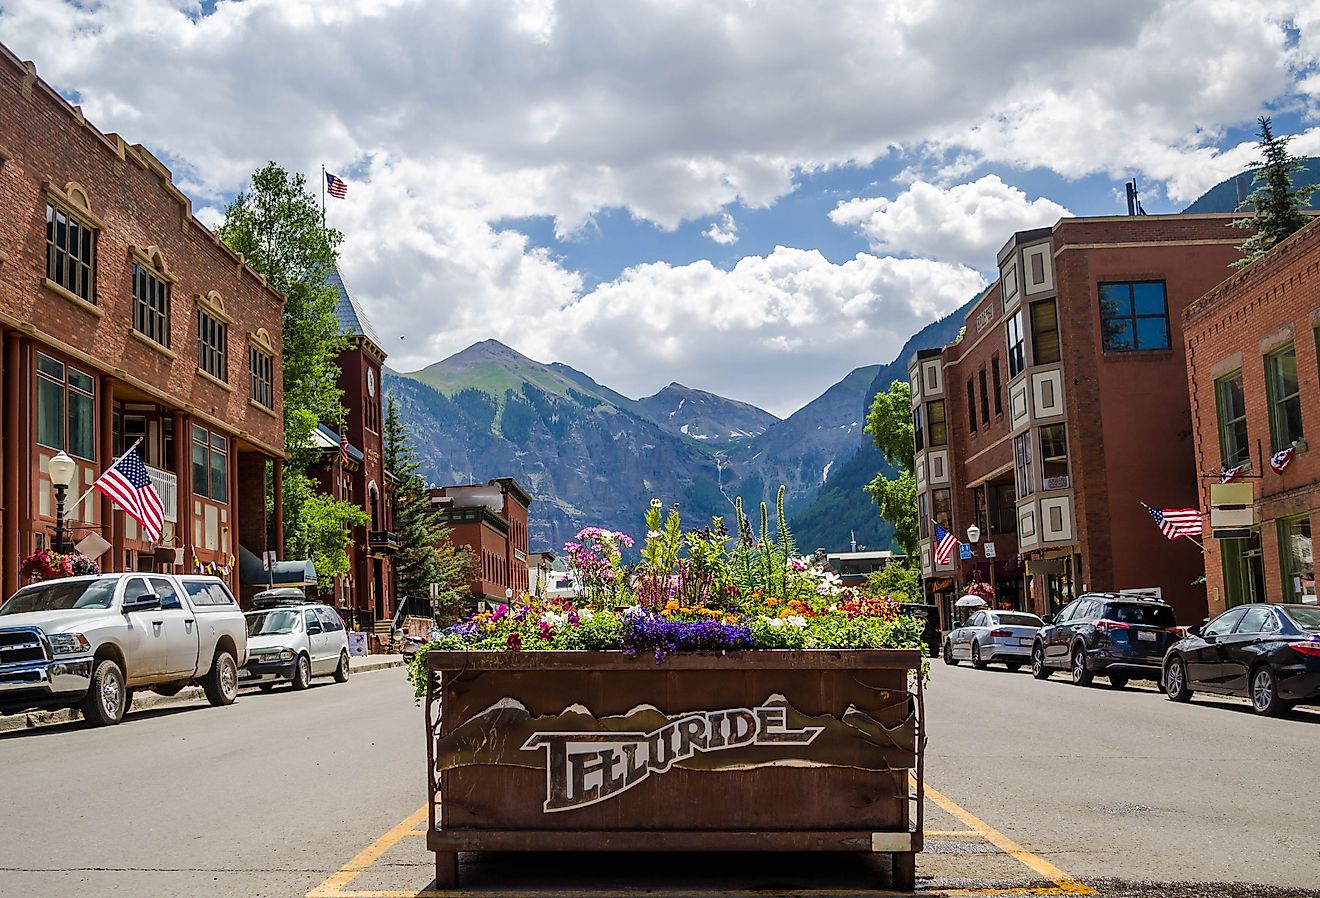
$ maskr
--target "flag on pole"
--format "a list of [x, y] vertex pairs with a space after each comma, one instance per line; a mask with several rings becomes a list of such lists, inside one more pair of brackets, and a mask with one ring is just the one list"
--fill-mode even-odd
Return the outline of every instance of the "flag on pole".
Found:
[[349, 442], [346, 433], [340, 435], [340, 461], [341, 465], [347, 465], [349, 461], [349, 456], [348, 452], [349, 446]]
[[1241, 464], [1233, 467], [1225, 467], [1220, 474], [1220, 483], [1231, 483], [1238, 479], [1246, 466]]
[[953, 552], [958, 546], [958, 540], [956, 536], [936, 521], [934, 531], [936, 546], [934, 554], [935, 564], [941, 565], [947, 564], [950, 560]]
[[1296, 454], [1296, 448], [1291, 446], [1275, 453], [1271, 456], [1269, 464], [1275, 472], [1281, 474]]
[[93, 486], [112, 500], [122, 511], [140, 524], [149, 541], [160, 539], [164, 521], [164, 505], [136, 448], [131, 448], [97, 479]]
[[339, 199], [345, 199], [347, 194], [348, 186], [345, 181], [333, 174], [326, 172], [327, 188], [329, 195]]
[[1178, 509], [1160, 509], [1147, 506], [1147, 510], [1160, 528], [1162, 533], [1170, 540], [1175, 540], [1182, 536], [1195, 537], [1199, 536], [1203, 530], [1203, 520], [1201, 512], [1197, 509], [1184, 508]]

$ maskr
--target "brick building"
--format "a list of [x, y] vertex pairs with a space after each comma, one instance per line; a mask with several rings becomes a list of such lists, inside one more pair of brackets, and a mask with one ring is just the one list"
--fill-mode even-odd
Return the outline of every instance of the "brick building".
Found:
[[483, 484], [431, 488], [429, 495], [437, 513], [451, 530], [450, 538], [454, 545], [467, 547], [478, 562], [478, 577], [472, 581], [471, 592], [474, 601], [504, 601], [510, 590], [515, 595], [524, 593], [530, 585], [527, 530], [528, 510], [533, 498], [514, 479], [505, 477]]
[[[97, 534], [110, 548], [94, 553], [104, 570], [187, 570], [214, 565], [238, 592], [237, 558], [241, 544], [258, 553], [281, 540], [281, 497], [277, 494], [269, 536], [264, 492], [268, 465], [278, 473], [284, 452], [280, 371], [282, 297], [192, 216], [190, 200], [173, 185], [169, 170], [145, 148], [99, 130], [6, 48], [0, 45], [0, 329], [3, 333], [3, 421], [0, 454], [4, 510], [0, 525], [0, 564], [6, 596], [20, 584], [20, 559], [51, 542], [55, 512], [47, 462], [62, 449], [78, 464], [67, 507], [74, 543]], [[113, 459], [140, 440], [139, 451], [166, 506], [166, 532], [154, 543], [98, 492], [76, 502]]]
[[335, 579], [329, 599], [360, 629], [387, 632], [397, 605], [393, 585], [392, 556], [398, 545], [393, 523], [393, 492], [384, 466], [381, 370], [386, 356], [380, 340], [362, 308], [344, 284], [341, 274], [335, 269], [328, 282], [338, 293], [336, 314], [341, 330], [350, 337], [350, 345], [335, 360], [340, 372], [338, 383], [347, 417], [342, 426], [321, 425], [314, 437], [323, 449], [323, 461], [312, 470], [321, 489], [364, 509], [371, 516], [368, 525], [354, 528], [352, 542], [348, 549], [350, 573]]
[[[920, 353], [909, 366], [917, 431], [919, 513], [942, 521], [965, 542], [967, 526], [975, 521], [983, 535], [976, 558], [935, 568], [929, 530], [922, 534], [923, 574], [945, 607], [973, 577], [988, 582], [992, 571], [999, 596], [1019, 608], [1051, 614], [1082, 590], [1158, 588], [1183, 620], [1202, 618], [1206, 606], [1201, 553], [1187, 541], [1168, 543], [1141, 504], [1163, 507], [1194, 505], [1197, 485], [1183, 353], [1182, 310], [1225, 276], [1242, 236], [1226, 230], [1230, 215], [1063, 218], [1052, 227], [1015, 233], [997, 256], [1000, 278], [969, 311], [962, 339], [941, 349]], [[994, 566], [983, 555], [987, 540], [996, 546]]]
[[[1209, 514], [1211, 488], [1221, 480], [1215, 473], [1241, 466], [1238, 481], [1251, 487], [1255, 524], [1236, 538], [1206, 539], [1205, 569], [1210, 614], [1252, 601], [1316, 602], [1311, 520], [1320, 510], [1320, 457], [1309, 454], [1307, 436], [1320, 436], [1320, 359], [1317, 352], [1320, 329], [1320, 222], [1316, 220], [1271, 251], [1264, 259], [1232, 275], [1187, 308], [1183, 316], [1194, 444], [1200, 479], [1200, 507]], [[1296, 452], [1279, 473], [1270, 464], [1271, 455], [1291, 448]]]

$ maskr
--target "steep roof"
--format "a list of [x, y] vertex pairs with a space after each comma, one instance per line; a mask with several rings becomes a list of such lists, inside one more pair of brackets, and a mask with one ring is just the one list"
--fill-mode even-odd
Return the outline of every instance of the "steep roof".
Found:
[[363, 336], [378, 348], [383, 350], [383, 345], [362, 308], [358, 302], [347, 289], [341, 274], [336, 266], [327, 278], [327, 283], [336, 289], [339, 295], [336, 311], [336, 317], [342, 330], [354, 336]]

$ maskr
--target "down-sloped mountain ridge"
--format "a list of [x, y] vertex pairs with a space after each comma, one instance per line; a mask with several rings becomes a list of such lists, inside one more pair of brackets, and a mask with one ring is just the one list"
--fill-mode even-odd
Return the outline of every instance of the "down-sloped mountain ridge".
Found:
[[772, 414], [750, 404], [726, 398], [674, 382], [652, 395], [638, 400], [637, 405], [650, 419], [669, 432], [690, 437], [714, 447], [725, 446], [750, 440], [762, 434], [780, 420]]
[[[537, 362], [494, 340], [483, 341], [420, 371], [402, 374], [387, 370], [384, 380], [415, 440], [424, 476], [434, 484], [481, 482], [499, 476], [514, 476], [535, 497], [528, 524], [532, 550], [557, 550], [582, 527], [591, 523], [641, 536], [641, 514], [651, 498], [680, 503], [685, 524], [698, 527], [715, 514], [731, 518], [733, 499], [741, 495], [751, 514], [759, 501], [771, 502], [780, 483], [786, 485], [789, 514], [801, 548], [845, 549], [852, 530], [859, 541], [876, 548], [888, 547], [893, 532], [861, 488], [884, 464], [862, 428], [874, 392], [906, 376], [906, 361], [916, 349], [939, 346], [954, 338], [967, 306], [915, 334], [891, 364], [858, 368], [782, 422], [756, 407], [674, 384], [643, 400], [627, 398], [568, 365]], [[700, 439], [740, 431], [751, 433], [760, 425], [760, 434], [737, 440]]]

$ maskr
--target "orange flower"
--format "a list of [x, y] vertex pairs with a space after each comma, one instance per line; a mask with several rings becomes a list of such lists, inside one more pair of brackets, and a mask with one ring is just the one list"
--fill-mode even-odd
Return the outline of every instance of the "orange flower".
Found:
[[784, 608], [779, 614], [780, 619], [787, 618], [794, 615], [793, 609], [789, 608]]
[[735, 615], [726, 615], [724, 618], [724, 624], [736, 624], [738, 619]]
[[772, 607], [779, 603], [779, 599], [774, 597], [768, 597], [764, 600], [766, 605]]
[[676, 599], [671, 599], [666, 603], [665, 610], [668, 611], [673, 611], [679, 609], [679, 601]]

